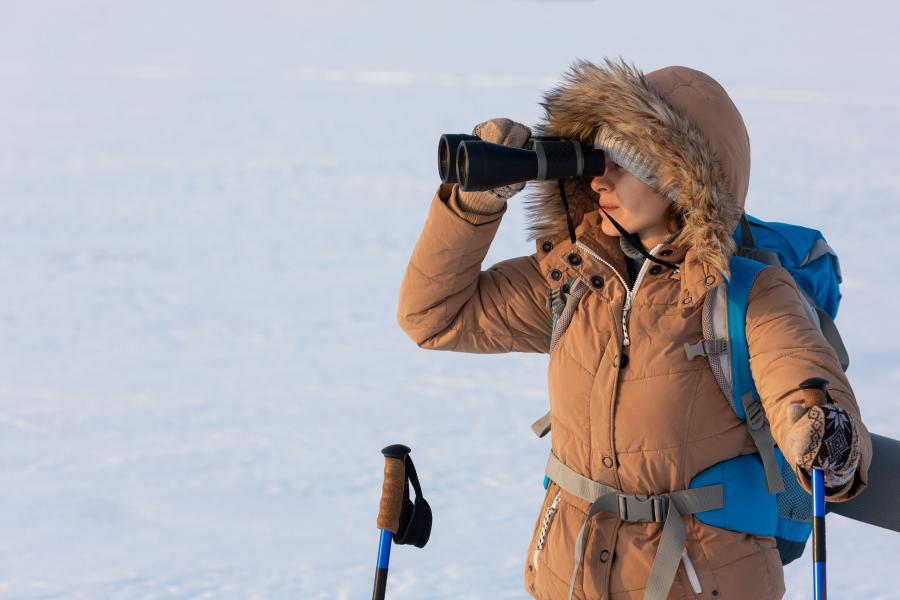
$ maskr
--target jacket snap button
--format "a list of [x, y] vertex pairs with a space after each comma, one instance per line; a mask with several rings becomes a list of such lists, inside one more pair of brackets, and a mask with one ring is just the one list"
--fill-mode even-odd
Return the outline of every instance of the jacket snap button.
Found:
[[605, 454], [602, 458], [602, 464], [607, 468], [612, 468], [614, 464], [613, 460], [610, 456], [606, 455]]
[[653, 266], [650, 270], [651, 275], [656, 275], [662, 272], [662, 267], [658, 265], [655, 265], [657, 266]]
[[549, 241], [544, 241], [541, 247], [543, 251], [546, 252], [550, 252], [553, 248], [553, 244]]
[[630, 361], [629, 356], [627, 355], [623, 355], [620, 357], [619, 364], [619, 368], [623, 368], [627, 367]]
[[715, 277], [711, 275], [705, 278], [705, 282], [707, 286], [708, 286], [712, 285], [715, 281]]
[[668, 249], [664, 249], [658, 254], [661, 256], [668, 256], [672, 255], [673, 251], [674, 250]]
[[557, 280], [561, 279], [562, 275], [561, 271], [555, 269], [551, 271], [550, 276], [553, 280]]
[[610, 555], [609, 551], [603, 549], [600, 553], [599, 557], [600, 561], [604, 563], [608, 561]]
[[599, 276], [595, 276], [591, 278], [591, 284], [596, 288], [602, 288], [604, 284], [604, 279]]
[[582, 258], [577, 253], [573, 253], [568, 256], [568, 261], [571, 265], [576, 266], [582, 263]]
[[682, 303], [686, 305], [691, 303], [692, 299], [689, 297], [687, 297], [683, 299]]

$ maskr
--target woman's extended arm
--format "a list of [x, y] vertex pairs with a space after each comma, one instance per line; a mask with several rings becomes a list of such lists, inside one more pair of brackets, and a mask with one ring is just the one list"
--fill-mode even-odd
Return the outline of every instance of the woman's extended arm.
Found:
[[866, 485], [872, 450], [868, 432], [861, 420], [859, 408], [848, 380], [833, 349], [805, 314], [801, 295], [791, 275], [781, 267], [769, 267], [760, 273], [751, 291], [748, 304], [746, 326], [752, 374], [775, 440], [793, 466], [802, 485], [810, 490], [809, 473], [797, 464], [797, 458], [788, 450], [803, 424], [797, 422], [797, 408], [790, 408], [803, 403], [803, 394], [798, 385], [810, 377], [824, 378], [829, 382], [827, 389], [835, 404], [847, 414], [853, 423], [859, 447], [859, 462], [855, 472], [848, 482], [829, 495], [828, 501], [847, 500], [857, 495]]

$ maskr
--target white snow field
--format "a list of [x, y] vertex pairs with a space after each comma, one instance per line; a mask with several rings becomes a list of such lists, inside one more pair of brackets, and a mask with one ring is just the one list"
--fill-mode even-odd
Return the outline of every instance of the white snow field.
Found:
[[[420, 351], [396, 326], [399, 281], [436, 187], [436, 139], [496, 115], [536, 123], [540, 96], [574, 60], [622, 56], [648, 71], [674, 63], [700, 68], [724, 83], [745, 117], [754, 150], [749, 212], [761, 218], [817, 226], [842, 257], [844, 299], [838, 321], [853, 360], [849, 374], [870, 430], [899, 438], [900, 338], [897, 233], [900, 229], [900, 10], [888, 3], [563, 2], [226, 2], [0, 1], [0, 598], [252, 598], [361, 599], [371, 594], [378, 534], [375, 525], [383, 466], [380, 448], [399, 441], [410, 446], [436, 521], [427, 548], [393, 547], [388, 599], [521, 599], [524, 556], [541, 499], [547, 441], [534, 438], [527, 425], [546, 410], [544, 355], [477, 356]], [[828, 518], [828, 579], [832, 598], [900, 598], [900, 536], [833, 515]], [[525, 236], [520, 198], [515, 198], [491, 250], [488, 263], [533, 251]], [[787, 567], [788, 599], [812, 598], [810, 555]]]

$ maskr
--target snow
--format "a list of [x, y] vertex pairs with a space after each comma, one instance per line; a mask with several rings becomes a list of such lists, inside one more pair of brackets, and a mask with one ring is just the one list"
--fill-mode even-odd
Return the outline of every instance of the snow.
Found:
[[[545, 356], [477, 356], [419, 351], [394, 324], [399, 281], [437, 183], [435, 148], [440, 133], [468, 131], [478, 121], [501, 115], [534, 124], [540, 96], [575, 58], [625, 57], [647, 71], [673, 63], [701, 68], [725, 84], [744, 115], [754, 149], [749, 209], [757, 217], [818, 227], [841, 256], [845, 282], [839, 324], [852, 359], [849, 375], [871, 430], [900, 438], [894, 395], [900, 381], [900, 287], [890, 249], [900, 224], [900, 102], [898, 8], [876, 3], [817, 3], [814, 9], [777, 3], [648, 2], [633, 6], [575, 2], [268, 2], [4, 2], [0, 20], [0, 485], [0, 598], [359, 598], [370, 594], [378, 536], [375, 526], [383, 464], [380, 448], [399, 441], [410, 446], [436, 521], [427, 548], [394, 547], [388, 589], [390, 599], [523, 598], [522, 566], [539, 504], [547, 442], [534, 439], [527, 425], [545, 411]], [[829, 591], [842, 598], [896, 598], [898, 536], [832, 515], [828, 519]], [[513, 201], [487, 262], [529, 252], [520, 203]], [[811, 598], [809, 555], [787, 567], [788, 598]]]

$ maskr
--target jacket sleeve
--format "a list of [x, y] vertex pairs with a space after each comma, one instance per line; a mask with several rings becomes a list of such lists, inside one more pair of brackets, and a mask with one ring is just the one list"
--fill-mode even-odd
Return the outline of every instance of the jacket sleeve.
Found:
[[[805, 314], [801, 294], [792, 276], [782, 267], [768, 267], [759, 274], [749, 296], [746, 325], [752, 375], [776, 443], [780, 446], [785, 445], [791, 424], [787, 414], [790, 404], [803, 403], [803, 395], [798, 385], [809, 377], [820, 377], [829, 381], [827, 390], [835, 403], [846, 411], [855, 422], [860, 440], [860, 464], [854, 476], [847, 484], [828, 496], [828, 501], [846, 501], [860, 493], [866, 485], [872, 453], [871, 439], [861, 419], [859, 408], [848, 380], [832, 347]], [[811, 491], [810, 474], [796, 465], [791, 465], [806, 491]]]
[[438, 190], [431, 204], [426, 222], [412, 253], [401, 286], [397, 319], [402, 329], [422, 348], [478, 353], [529, 352], [545, 353], [550, 348], [551, 320], [546, 306], [547, 288], [534, 255], [505, 260], [481, 272], [481, 264], [497, 231], [504, 209], [492, 215], [480, 215], [465, 212], [458, 206], [458, 185], [443, 184]]

